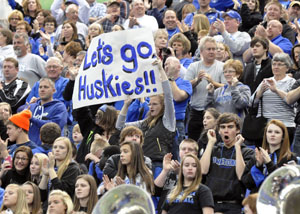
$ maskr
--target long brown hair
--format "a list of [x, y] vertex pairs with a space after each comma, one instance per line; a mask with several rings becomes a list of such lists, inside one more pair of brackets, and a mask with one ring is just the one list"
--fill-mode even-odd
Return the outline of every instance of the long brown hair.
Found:
[[149, 128], [153, 127], [156, 123], [158, 119], [159, 119], [163, 116], [165, 107], [164, 100], [164, 95], [162, 94], [158, 95], [155, 95], [150, 97], [150, 99], [151, 101], [151, 98], [156, 97], [159, 99], [159, 102], [162, 106], [161, 110], [157, 116], [152, 116], [151, 117], [150, 112], [149, 110], [148, 115], [146, 119], [145, 120], [145, 121], [147, 124]]
[[[76, 182], [80, 179], [87, 181], [90, 187], [89, 196], [88, 194], [89, 199], [87, 205], [87, 214], [91, 214], [94, 207], [98, 200], [97, 193], [97, 185], [95, 180], [93, 176], [86, 174], [82, 175], [80, 175], [76, 178]], [[76, 193], [74, 196], [74, 211], [79, 211], [80, 207], [80, 202], [78, 198], [76, 197]], [[76, 190], [76, 185], [75, 188]]]
[[[182, 191], [184, 192], [183, 193], [182, 197], [180, 199], [181, 202], [192, 192], [196, 191], [199, 187], [201, 185], [202, 175], [200, 162], [198, 158], [194, 155], [192, 154], [188, 154], [186, 155], [185, 155], [181, 163], [179, 175], [179, 178], [176, 186], [171, 192], [168, 196], [170, 203], [172, 203], [178, 196]], [[183, 166], [185, 161], [187, 157], [190, 157], [194, 159], [196, 163], [196, 167], [197, 169], [195, 177], [191, 185], [190, 186], [183, 191], [183, 190], [184, 180], [183, 170]]]
[[288, 131], [285, 125], [279, 120], [274, 119], [270, 121], [269, 121], [265, 128], [262, 145], [262, 148], [266, 150], [270, 151], [269, 143], [267, 142], [267, 138], [266, 136], [269, 125], [273, 124], [277, 126], [282, 129], [283, 134], [283, 138], [281, 142], [280, 150], [280, 154], [278, 160], [279, 163], [285, 156], [288, 159], [290, 159], [292, 155], [292, 153], [290, 149], [290, 144]]
[[[123, 165], [119, 160], [119, 164], [117, 176], [120, 176], [123, 180], [127, 176], [133, 184], [136, 184], [136, 177], [138, 173], [141, 175], [142, 180], [145, 184], [148, 192], [149, 192], [154, 195], [154, 183], [152, 173], [151, 175], [150, 170], [146, 165], [144, 159], [143, 152], [141, 147], [138, 143], [134, 142], [124, 141], [126, 142], [121, 143], [120, 148], [125, 145], [129, 145], [129, 146], [131, 150], [131, 160], [129, 166]], [[130, 167], [131, 170], [128, 172], [126, 167]]]
[[26, 185], [30, 185], [31, 186], [33, 190], [33, 193], [34, 197], [33, 195], [32, 209], [31, 214], [37, 214], [41, 213], [41, 200], [40, 191], [38, 187], [35, 183], [27, 181], [28, 182], [25, 182], [22, 186]]
[[[24, 12], [25, 15], [29, 15], [28, 5], [28, 1], [30, 0], [24, 0], [22, 5]], [[37, 7], [35, 12], [35, 16], [37, 15], [38, 11], [42, 9], [42, 6], [39, 0], [35, 0], [36, 4], [36, 8]]]

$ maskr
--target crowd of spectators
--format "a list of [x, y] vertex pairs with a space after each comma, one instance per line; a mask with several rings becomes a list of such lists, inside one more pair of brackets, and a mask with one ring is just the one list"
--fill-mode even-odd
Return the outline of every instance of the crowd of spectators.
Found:
[[[12, 11], [0, 24], [0, 213], [29, 214], [51, 213], [62, 214], [91, 213], [100, 198], [118, 185], [134, 184], [145, 190], [151, 196], [157, 212], [165, 214], [194, 213], [210, 214], [214, 213], [241, 214], [244, 205], [244, 213], [256, 213], [255, 203], [260, 186], [269, 174], [286, 164], [298, 164], [300, 154], [300, 1], [294, 0], [112, 0], [99, 4], [96, 0], [54, 0], [49, 11], [42, 7], [41, 0], [6, 0]], [[157, 67], [161, 81], [163, 94], [152, 96], [72, 109], [72, 98], [76, 76], [94, 37], [116, 31], [128, 31], [146, 27], [153, 36], [156, 54], [152, 66]], [[244, 118], [251, 114], [267, 119], [263, 134], [254, 138], [242, 136], [243, 131], [249, 125]]]

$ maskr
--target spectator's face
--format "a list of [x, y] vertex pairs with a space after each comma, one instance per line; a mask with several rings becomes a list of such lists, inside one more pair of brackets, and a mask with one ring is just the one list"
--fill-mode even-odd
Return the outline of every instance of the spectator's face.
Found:
[[259, 42], [258, 42], [252, 47], [251, 48], [252, 54], [254, 58], [260, 58], [265, 55], [265, 54], [267, 50], [265, 49], [264, 49], [263, 45]]
[[200, 7], [207, 7], [209, 5], [210, 1], [211, 0], [198, 0], [199, 2]]
[[15, 153], [14, 165], [17, 171], [21, 171], [25, 169], [29, 164], [29, 159], [26, 153], [27, 152], [18, 151], [20, 152]]
[[267, 128], [266, 136], [268, 144], [272, 147], [276, 147], [280, 148], [282, 140], [283, 140], [283, 133], [282, 129], [278, 126], [274, 124], [270, 124]]
[[90, 35], [92, 39], [93, 38], [99, 35], [100, 35], [100, 26], [95, 25], [91, 25], [92, 26], [89, 26], [88, 33], [89, 37]]
[[107, 9], [107, 13], [110, 14], [119, 16], [120, 14], [120, 6], [116, 4], [114, 4], [110, 5]]
[[32, 205], [33, 204], [34, 194], [33, 187], [29, 184], [24, 184], [26, 185], [22, 185], [22, 188], [26, 195], [26, 200], [29, 205]]
[[208, 111], [206, 111], [203, 118], [203, 125], [205, 130], [214, 129], [216, 125], [216, 118], [214, 118], [214, 116]]
[[18, 25], [16, 28], [16, 33], [23, 33], [27, 34], [26, 27], [26, 26], [22, 24], [23, 25]]
[[192, 154], [197, 155], [197, 150], [196, 152], [195, 144], [191, 143], [187, 143], [183, 141], [180, 145], [179, 148], [179, 156], [181, 160], [185, 157], [184, 156], [191, 153]]
[[9, 82], [13, 80], [17, 77], [18, 72], [18, 68], [16, 68], [13, 62], [8, 61], [4, 61], [3, 66], [3, 73], [5, 81]]
[[43, 24], [44, 22], [45, 16], [44, 18], [43, 12], [40, 12], [38, 13], [36, 18], [39, 23], [39, 24]]
[[160, 49], [166, 47], [167, 47], [167, 45], [168, 37], [166, 35], [162, 34], [159, 35], [158, 34], [155, 40], [155, 44], [156, 48]]
[[272, 39], [280, 35], [281, 35], [281, 31], [282, 31], [281, 25], [278, 21], [272, 20], [273, 21], [269, 21], [267, 25], [267, 30], [266, 28], [268, 38], [271, 39]]
[[39, 87], [39, 95], [41, 100], [45, 102], [50, 101], [52, 99], [53, 95], [55, 92], [55, 88], [53, 88], [51, 84], [46, 80], [42, 81], [41, 80]]
[[6, 46], [7, 45], [6, 41], [7, 39], [1, 32], [0, 35], [0, 46], [3, 47], [1, 46]]
[[81, 142], [83, 139], [83, 137], [81, 133], [77, 131], [73, 132], [72, 133], [72, 137], [74, 142]]
[[76, 66], [80, 66], [81, 65], [83, 60], [85, 56], [84, 54], [79, 54], [81, 55], [77, 55], [75, 60], [74, 63]]
[[69, 20], [73, 22], [77, 22], [78, 20], [78, 7], [76, 5], [72, 4], [71, 7], [71, 9], [70, 7], [68, 13], [66, 13], [67, 20]]
[[216, 44], [212, 42], [206, 42], [205, 44], [204, 42], [204, 47], [202, 51], [201, 52], [202, 55], [204, 60], [208, 62], [211, 62], [215, 60], [216, 54]]
[[9, 108], [9, 105], [3, 105], [5, 104], [1, 105], [0, 106], [0, 120], [2, 120], [7, 121], [10, 116], [11, 116]]
[[28, 10], [31, 11], [36, 11], [37, 7], [36, 0], [28, 0]]
[[9, 24], [14, 27], [16, 26], [19, 21], [21, 21], [21, 18], [20, 17], [16, 15], [12, 15], [9, 20]]
[[30, 166], [30, 171], [31, 175], [36, 175], [34, 176], [40, 175], [40, 172], [41, 168], [40, 163], [37, 157], [34, 156], [31, 161]]
[[140, 143], [141, 136], [138, 134], [134, 133], [130, 135], [127, 135], [124, 140], [125, 142], [128, 141], [132, 141], [136, 142], [140, 144], [141, 142]]
[[45, 28], [44, 26], [46, 33], [50, 34], [54, 32], [55, 30], [55, 23], [53, 22], [49, 22], [45, 23]]
[[90, 190], [90, 186], [88, 182], [85, 180], [81, 178], [77, 180], [75, 186], [75, 193], [76, 197], [80, 200], [81, 199], [85, 199], [89, 197]]
[[280, 8], [276, 5], [273, 4], [271, 5], [267, 8], [266, 16], [267, 16], [268, 21], [273, 20], [279, 20], [281, 15]]
[[129, 165], [131, 162], [132, 152], [130, 147], [127, 143], [126, 145], [121, 146], [120, 150], [121, 152], [120, 156], [120, 160], [122, 165]]
[[190, 181], [194, 180], [195, 177], [197, 172], [197, 165], [195, 159], [191, 157], [187, 157], [187, 159], [186, 157], [183, 163], [182, 170], [182, 171], [184, 178], [185, 182], [186, 180]]
[[226, 53], [224, 45], [221, 43], [217, 43], [216, 55], [216, 59], [220, 61], [223, 61], [225, 57], [225, 53]]
[[174, 11], [173, 11], [167, 10], [169, 11], [166, 11], [163, 21], [163, 23], [165, 26], [165, 28], [169, 30], [174, 29], [177, 27], [176, 21], [177, 21], [176, 15]]
[[255, 0], [244, 0], [244, 1], [252, 12], [253, 11], [255, 10], [256, 2]]
[[49, 195], [48, 204], [48, 214], [65, 214], [67, 209], [67, 206], [66, 206], [61, 198], [61, 196], [57, 195], [51, 195], [50, 197]]
[[64, 34], [65, 39], [66, 38], [70, 38], [72, 37], [74, 32], [72, 27], [71, 24], [67, 23], [62, 26], [62, 30]]
[[18, 197], [17, 189], [13, 187], [9, 186], [5, 189], [5, 191], [3, 199], [3, 205], [8, 208], [14, 207], [17, 203]]
[[19, 57], [25, 56], [27, 53], [27, 45], [25, 45], [25, 42], [23, 38], [14, 38], [13, 41], [13, 46], [15, 54]]
[[223, 72], [224, 74], [224, 76], [226, 80], [228, 83], [229, 84], [231, 84], [233, 79], [233, 78], [237, 77], [238, 78], [236, 71], [233, 67], [227, 66], [229, 67], [224, 68]]
[[58, 62], [59, 61], [53, 60], [49, 60], [46, 65], [46, 68], [47, 76], [51, 79], [55, 81], [56, 80], [59, 78], [63, 68], [62, 67]]
[[296, 47], [295, 49], [294, 47], [294, 57], [296, 62], [298, 63], [299, 61], [300, 51], [300, 47]]
[[161, 113], [162, 108], [162, 104], [160, 102], [159, 98], [156, 96], [154, 96], [150, 98], [149, 107], [150, 115], [154, 117], [158, 115], [159, 115], [160, 111]]
[[184, 48], [182, 43], [180, 42], [173, 42], [172, 47], [174, 51], [176, 56], [179, 57], [183, 55], [183, 52]]
[[280, 61], [273, 61], [272, 64], [272, 71], [273, 75], [277, 77], [280, 76], [284, 76], [288, 70], [288, 68], [286, 64], [284, 62]]
[[60, 140], [56, 141], [55, 141], [53, 145], [53, 150], [52, 152], [56, 161], [64, 161], [68, 152], [68, 150], [67, 146], [64, 141]]
[[143, 1], [139, 0], [135, 0], [137, 1], [133, 2], [132, 11], [134, 16], [138, 18], [139, 17], [140, 17], [144, 16], [145, 12], [145, 7]]
[[237, 20], [237, 19], [232, 18], [228, 16], [225, 16], [224, 18], [224, 22], [226, 31], [228, 31], [230, 33], [234, 33], [238, 31], [239, 23]]
[[219, 133], [222, 139], [222, 140], [225, 144], [225, 146], [230, 147], [234, 145], [236, 140], [235, 139], [237, 135], [238, 135], [240, 131], [237, 128], [234, 122], [230, 122], [228, 123], [220, 124], [219, 129]]
[[290, 20], [292, 20], [296, 18], [298, 18], [296, 19], [300, 18], [300, 6], [298, 5], [294, 5], [293, 7], [289, 7], [288, 11], [289, 17], [290, 15]]
[[7, 127], [7, 134], [10, 141], [12, 142], [16, 141], [16, 140], [20, 134], [21, 132], [21, 128], [17, 128], [17, 127], [11, 124], [8, 124]]

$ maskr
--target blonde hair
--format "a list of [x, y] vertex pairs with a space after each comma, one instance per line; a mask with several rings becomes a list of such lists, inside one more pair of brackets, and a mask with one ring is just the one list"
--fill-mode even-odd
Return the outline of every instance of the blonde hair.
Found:
[[65, 158], [61, 165], [58, 168], [57, 175], [58, 179], [61, 179], [62, 176], [64, 172], [65, 172], [69, 165], [72, 159], [72, 144], [70, 140], [68, 139], [70, 138], [64, 137], [60, 137], [58, 138], [54, 141], [53, 145], [54, 147], [54, 144], [58, 141], [63, 141], [67, 147], [67, 153]]
[[[201, 185], [202, 175], [200, 162], [198, 158], [194, 155], [189, 153], [190, 154], [185, 155], [181, 163], [180, 168], [179, 176], [178, 181], [175, 188], [173, 189], [169, 195], [168, 194], [169, 203], [172, 203], [179, 195], [179, 194], [183, 191], [183, 194], [181, 198], [180, 197], [180, 202], [181, 202], [192, 192], [196, 191], [199, 187]], [[183, 171], [183, 167], [185, 160], [189, 157], [190, 157], [194, 159], [196, 163], [196, 168], [197, 168], [196, 172], [195, 177], [191, 185], [184, 190], [184, 192], [183, 189], [184, 180]]]
[[[15, 214], [30, 214], [27, 202], [26, 197], [25, 191], [19, 185], [15, 184], [10, 184], [4, 189], [7, 190], [7, 188], [17, 189], [17, 201], [15, 206], [15, 210], [12, 212]], [[3, 203], [0, 210], [0, 211], [4, 211], [8, 209], [10, 207], [6, 207]]]
[[210, 24], [208, 19], [206, 15], [200, 14], [196, 14], [194, 17], [194, 22], [193, 27], [194, 25], [193, 31], [198, 34], [201, 30], [205, 30], [209, 31], [210, 27]]
[[77, 132], [81, 133], [81, 130], [79, 124], [77, 124], [73, 127], [72, 132], [72, 133]]
[[[48, 199], [49, 200], [51, 196], [55, 195], [60, 196], [61, 199], [66, 206], [67, 207], [66, 214], [71, 214], [73, 211], [73, 203], [71, 198], [65, 191], [59, 190], [55, 190], [51, 191], [49, 196]], [[49, 208], [47, 211], [47, 214], [49, 214]]]
[[97, 150], [106, 148], [107, 147], [111, 145], [107, 142], [107, 141], [100, 137], [96, 135], [94, 135], [94, 140], [91, 145], [90, 152], [95, 155], [95, 154], [97, 151]]
[[[38, 180], [39, 180], [39, 179], [42, 174], [42, 170], [41, 170], [43, 163], [44, 160], [49, 158], [48, 157], [48, 156], [42, 153], [35, 153], [32, 158], [31, 161], [32, 161], [34, 157], [37, 158], [40, 166], [40, 172]], [[31, 180], [34, 181], [32, 174], [31, 176]]]

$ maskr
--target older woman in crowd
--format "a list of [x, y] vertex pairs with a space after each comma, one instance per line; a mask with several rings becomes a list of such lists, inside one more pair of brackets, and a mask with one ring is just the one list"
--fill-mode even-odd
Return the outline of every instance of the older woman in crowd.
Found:
[[272, 71], [274, 76], [268, 79], [264, 79], [250, 99], [253, 101], [254, 99], [254, 106], [259, 106], [257, 117], [261, 116], [261, 109], [262, 107], [263, 117], [270, 119], [277, 119], [283, 122], [288, 129], [290, 142], [292, 142], [295, 129], [295, 124], [294, 120], [295, 116], [294, 105], [289, 105], [286, 101], [286, 95], [291, 89], [296, 80], [288, 75], [287, 76], [287, 72], [292, 65], [292, 62], [288, 54], [284, 53], [278, 53], [273, 56], [272, 62]]

